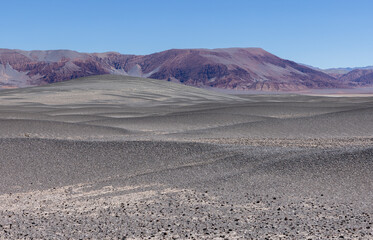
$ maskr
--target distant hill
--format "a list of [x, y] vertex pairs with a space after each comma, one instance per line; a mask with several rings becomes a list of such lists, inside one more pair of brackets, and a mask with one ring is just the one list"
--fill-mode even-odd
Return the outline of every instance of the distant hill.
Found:
[[372, 86], [373, 84], [373, 68], [371, 69], [367, 68], [363, 68], [361, 69], [357, 68], [357, 69], [352, 70], [345, 74], [339, 77], [339, 80], [342, 82], [351, 86]]
[[260, 48], [228, 48], [226, 49], [174, 49], [148, 55], [126, 55], [114, 52], [98, 53], [82, 53], [68, 50], [28, 51], [5, 49], [0, 49], [0, 88], [7, 88], [34, 86], [63, 81], [80, 77], [103, 74], [129, 75], [178, 82], [191, 86], [241, 90], [288, 91], [294, 91], [307, 89], [340, 88], [371, 85], [372, 81], [368, 72], [357, 74], [350, 77], [330, 73], [326, 70], [320, 70], [302, 65], [288, 60], [282, 59]]
[[347, 74], [352, 71], [357, 70], [373, 70], [373, 66], [369, 66], [365, 67], [361, 67], [345, 68], [333, 68], [320, 70], [328, 74], [337, 78], [341, 78], [343, 75]]

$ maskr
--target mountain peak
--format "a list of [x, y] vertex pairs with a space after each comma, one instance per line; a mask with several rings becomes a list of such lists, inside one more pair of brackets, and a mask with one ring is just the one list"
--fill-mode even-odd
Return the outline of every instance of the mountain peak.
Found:
[[104, 74], [120, 74], [178, 82], [188, 85], [202, 87], [211, 87], [240, 90], [287, 91], [320, 88], [332, 88], [345, 87], [349, 85], [346, 81], [338, 81], [332, 76], [320, 71], [288, 60], [282, 59], [260, 48], [236, 48], [196, 49], [172, 49], [147, 55], [126, 55], [115, 52], [93, 53], [81, 53], [69, 50], [28, 51], [5, 49], [0, 49], [0, 86], [7, 87], [21, 87], [38, 85], [62, 81], [85, 76]]

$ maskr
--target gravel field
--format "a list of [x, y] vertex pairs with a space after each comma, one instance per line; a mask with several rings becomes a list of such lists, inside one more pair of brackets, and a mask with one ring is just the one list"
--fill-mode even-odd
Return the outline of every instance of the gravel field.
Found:
[[0, 91], [0, 239], [373, 239], [373, 97], [333, 97], [294, 95], [228, 95], [156, 80], [119, 76], [97, 76], [40, 87]]

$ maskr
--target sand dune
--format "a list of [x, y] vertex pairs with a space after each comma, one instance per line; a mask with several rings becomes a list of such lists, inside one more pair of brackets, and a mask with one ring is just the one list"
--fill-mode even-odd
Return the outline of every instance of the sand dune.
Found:
[[228, 95], [161, 81], [121, 76], [96, 76], [40, 87], [0, 91], [0, 202], [0, 239], [47, 238], [173, 239], [265, 239], [331, 239], [335, 238], [372, 239], [373, 163], [373, 97], [330, 97], [295, 95]]

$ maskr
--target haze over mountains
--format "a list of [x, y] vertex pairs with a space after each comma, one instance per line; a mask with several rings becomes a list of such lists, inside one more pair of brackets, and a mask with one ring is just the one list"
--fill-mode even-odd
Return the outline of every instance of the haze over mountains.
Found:
[[280, 58], [260, 48], [229, 48], [227, 49], [174, 49], [148, 55], [126, 55], [114, 52], [98, 53], [82, 53], [68, 50], [28, 51], [5, 49], [0, 49], [0, 88], [13, 88], [34, 86], [63, 81], [80, 77], [105, 74], [125, 75], [157, 79], [183, 83], [192, 86], [240, 90], [287, 91], [295, 91], [309, 89], [344, 88], [373, 86], [373, 68], [368, 68], [323, 70], [303, 65]]

